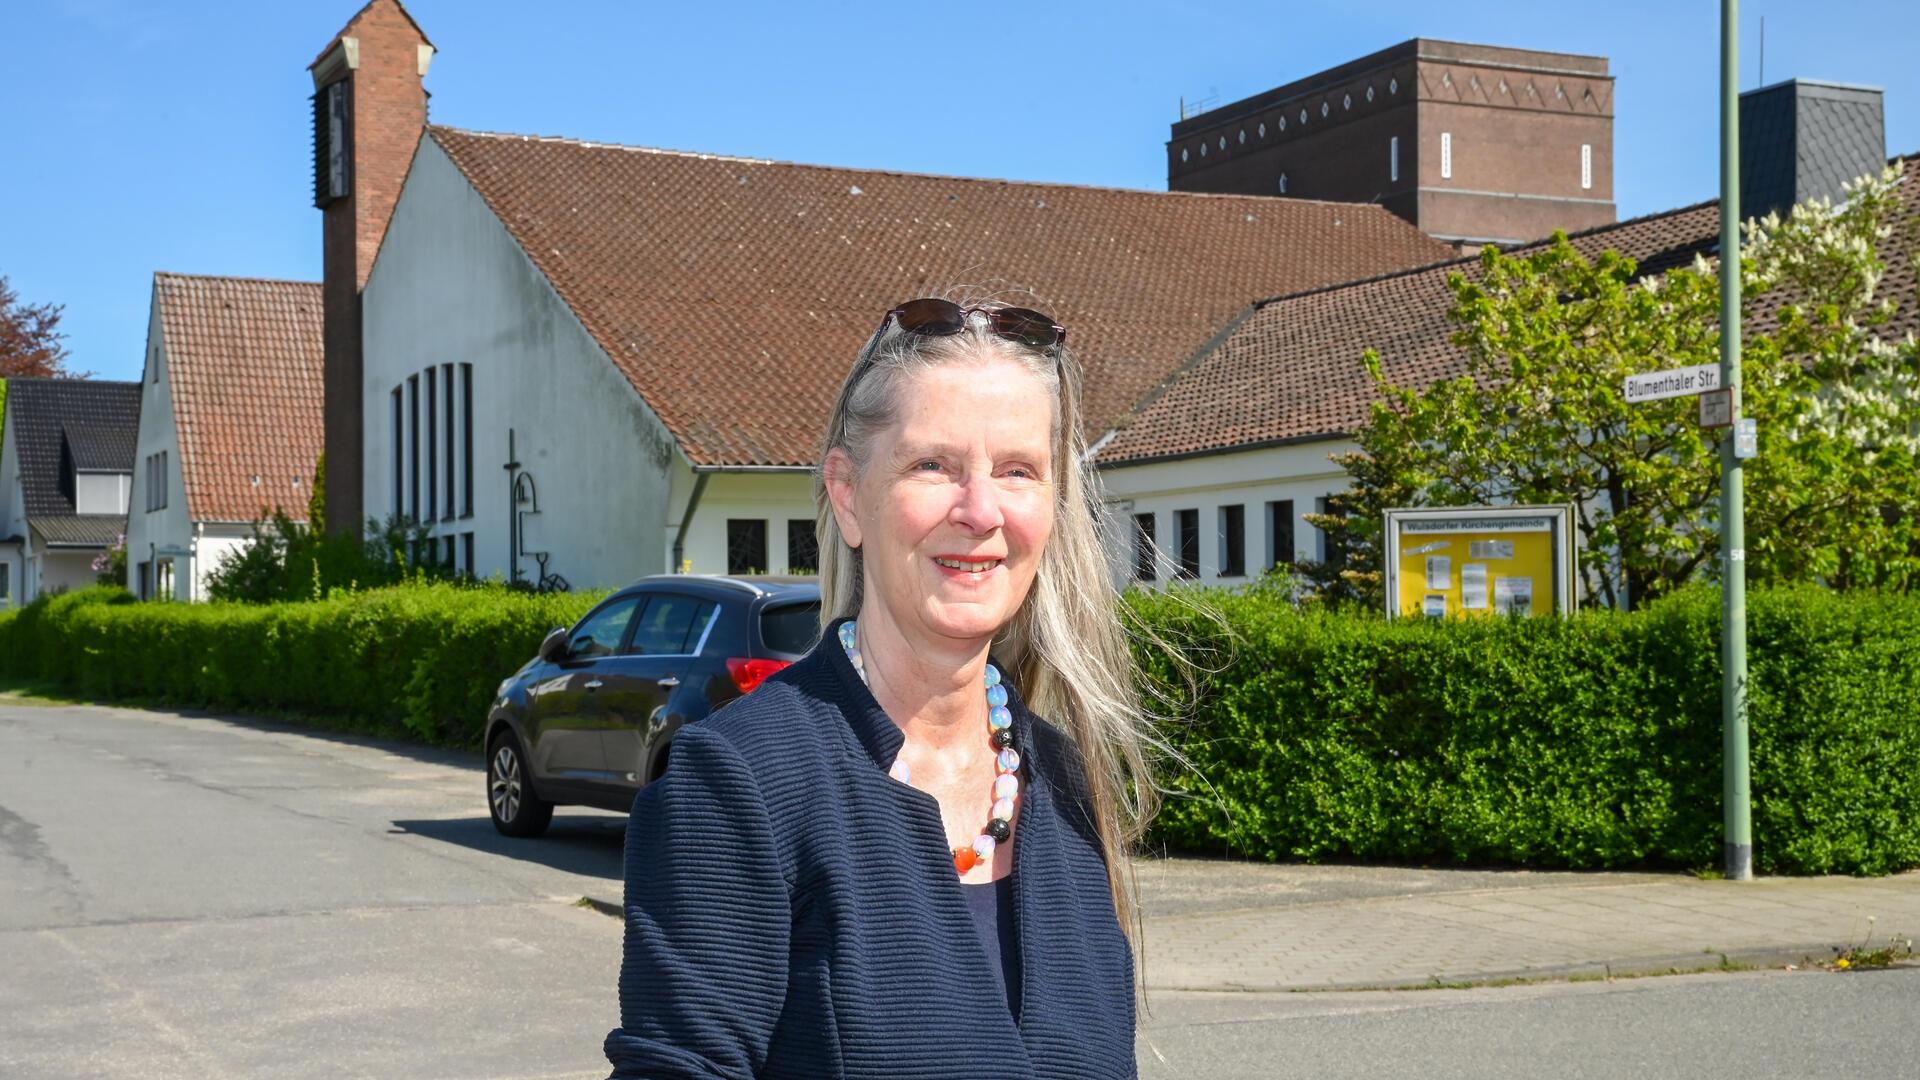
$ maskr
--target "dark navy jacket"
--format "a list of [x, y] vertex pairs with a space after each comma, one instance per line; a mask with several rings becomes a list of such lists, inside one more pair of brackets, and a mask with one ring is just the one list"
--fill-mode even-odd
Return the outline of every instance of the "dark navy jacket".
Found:
[[953, 868], [936, 799], [886, 775], [904, 737], [866, 689], [830, 630], [811, 654], [738, 701], [678, 733], [666, 777], [644, 788], [634, 803], [626, 841], [625, 947], [619, 987], [621, 1024], [604, 1042], [615, 1079], [807, 1078], [811, 1080], [987, 1080], [1135, 1078], [1133, 959], [1117, 920], [1071, 739], [1031, 714], [1010, 689], [1023, 792], [1014, 835], [1014, 907], [1022, 985], [1021, 1016], [1011, 1015]]

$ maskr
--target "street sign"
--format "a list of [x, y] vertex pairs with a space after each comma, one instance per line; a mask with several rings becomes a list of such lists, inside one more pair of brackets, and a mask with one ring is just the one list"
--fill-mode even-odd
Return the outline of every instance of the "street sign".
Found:
[[1733, 425], [1732, 388], [1707, 391], [1699, 396], [1699, 426], [1704, 429], [1726, 428]]
[[1625, 398], [1628, 403], [1651, 401], [1677, 397], [1697, 395], [1720, 388], [1720, 373], [1718, 364], [1704, 364], [1690, 367], [1628, 376], [1624, 381]]
[[1748, 417], [1739, 419], [1735, 428], [1734, 457], [1739, 460], [1747, 460], [1757, 457], [1757, 422], [1754, 418]]

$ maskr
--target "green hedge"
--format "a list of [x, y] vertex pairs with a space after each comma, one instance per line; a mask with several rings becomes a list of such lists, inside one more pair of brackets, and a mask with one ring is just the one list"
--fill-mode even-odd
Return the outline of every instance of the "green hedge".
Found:
[[578, 619], [601, 594], [530, 594], [499, 588], [429, 584], [368, 590], [320, 601], [271, 605], [136, 603], [124, 591], [100, 587], [40, 600], [0, 619], [0, 675], [50, 682], [96, 698], [134, 698], [215, 709], [284, 711], [357, 730], [409, 737], [437, 744], [477, 746], [497, 683], [532, 656], [547, 631]]
[[[1719, 597], [1700, 589], [1632, 614], [1590, 611], [1573, 618], [1437, 624], [1296, 611], [1270, 594], [1204, 593], [1218, 620], [1183, 599], [1136, 593], [1128, 602], [1215, 670], [1174, 736], [1198, 771], [1178, 773], [1155, 833], [1171, 846], [1280, 859], [1341, 858], [1593, 868], [1641, 865], [1716, 866], [1721, 856]], [[132, 603], [124, 592], [100, 587], [37, 602], [0, 619], [0, 675], [52, 682], [98, 698], [133, 698], [236, 711], [289, 711], [342, 727], [473, 747], [497, 682], [533, 654], [547, 629], [574, 621], [598, 597], [413, 584], [313, 602], [267, 605]], [[1749, 632], [1755, 849], [1760, 870], [1770, 873], [1883, 873], [1920, 865], [1920, 634], [1920, 598], [1847, 595], [1808, 589], [1751, 594]], [[1175, 683], [1167, 657], [1142, 650], [1149, 679]]]
[[[1691, 590], [1637, 613], [1587, 612], [1573, 618], [1438, 624], [1297, 612], [1270, 596], [1209, 594], [1224, 627], [1176, 599], [1138, 594], [1130, 602], [1153, 623], [1192, 643], [1197, 660], [1215, 671], [1174, 740], [1197, 768], [1169, 779], [1175, 791], [1155, 828], [1172, 847], [1231, 851], [1267, 859], [1350, 858], [1591, 868], [1643, 865], [1713, 866], [1721, 862], [1722, 795], [1718, 592]], [[1887, 873], [1920, 864], [1920, 613], [1920, 598], [1834, 594], [1809, 588], [1751, 594], [1749, 607], [1750, 709], [1754, 841], [1758, 868], [1767, 873]], [[1149, 677], [1173, 686], [1175, 673], [1165, 657], [1142, 651]]]

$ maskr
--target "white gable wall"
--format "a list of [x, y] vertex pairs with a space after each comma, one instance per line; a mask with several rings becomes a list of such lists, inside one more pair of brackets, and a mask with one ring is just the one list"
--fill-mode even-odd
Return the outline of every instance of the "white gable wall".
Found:
[[[203, 561], [198, 574], [187, 571], [194, 533], [183, 487], [183, 474], [170, 386], [170, 366], [165, 353], [156, 292], [150, 307], [147, 356], [142, 375], [142, 397], [131, 493], [128, 506], [128, 588], [141, 596], [141, 563], [146, 563], [151, 586], [142, 599], [193, 599], [205, 596], [203, 590], [195, 591], [196, 582], [212, 564]], [[150, 512], [147, 466], [149, 456], [166, 452], [165, 507]], [[171, 559], [173, 590], [169, 597], [159, 596], [159, 563]]]
[[[439, 397], [437, 506], [427, 511], [426, 446], [420, 447], [422, 515], [437, 537], [454, 537], [456, 564], [464, 568], [465, 538], [472, 534], [477, 575], [511, 577], [508, 432], [513, 431], [513, 458], [534, 478], [540, 512], [524, 516], [523, 550], [549, 553], [547, 568], [578, 589], [615, 586], [666, 567], [670, 473], [679, 456], [666, 430], [436, 143], [426, 137], [420, 145], [363, 296], [364, 511], [375, 518], [412, 511], [408, 378], [453, 363], [457, 403], [463, 365], [471, 365], [473, 382], [473, 508], [466, 514], [463, 444], [455, 427], [455, 514], [445, 519], [444, 402]], [[395, 445], [391, 392], [402, 389], [402, 431]], [[396, 507], [393, 480], [396, 459], [403, 465], [402, 502]], [[523, 576], [537, 578], [538, 565], [530, 554], [517, 560]]]
[[[0, 599], [0, 612], [18, 606], [30, 599], [26, 584], [27, 562], [26, 540], [27, 532], [24, 510], [24, 495], [20, 480], [20, 463], [13, 436], [13, 424], [0, 424], [5, 429], [0, 434], [0, 565], [6, 566], [6, 592]], [[21, 537], [23, 542], [17, 544], [5, 542], [11, 537]]]

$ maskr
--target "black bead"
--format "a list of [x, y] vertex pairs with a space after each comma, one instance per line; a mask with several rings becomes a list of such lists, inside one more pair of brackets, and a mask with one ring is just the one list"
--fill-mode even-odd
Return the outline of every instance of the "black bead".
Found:
[[1014, 736], [1011, 727], [995, 729], [992, 735], [992, 745], [998, 749], [1005, 749], [1013, 746]]
[[996, 843], [1006, 841], [1010, 834], [1010, 824], [1007, 820], [995, 818], [990, 820], [986, 828], [986, 834], [994, 839]]

